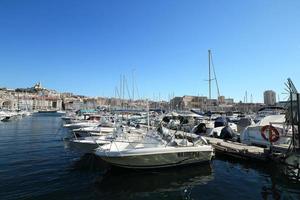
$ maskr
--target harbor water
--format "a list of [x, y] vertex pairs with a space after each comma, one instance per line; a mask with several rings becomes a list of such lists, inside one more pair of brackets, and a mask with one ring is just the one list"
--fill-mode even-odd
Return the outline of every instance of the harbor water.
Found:
[[34, 115], [6, 122], [0, 122], [0, 199], [6, 200], [13, 199], [132, 199], [300, 199], [300, 184], [289, 179], [282, 175], [279, 168], [273, 164], [243, 161], [217, 155], [210, 163], [177, 168], [172, 168], [156, 170], [141, 170], [137, 171], [114, 168], [92, 155], [84, 155], [65, 148], [62, 138], [66, 135], [66, 130], [62, 128], [62, 120], [57, 116]]

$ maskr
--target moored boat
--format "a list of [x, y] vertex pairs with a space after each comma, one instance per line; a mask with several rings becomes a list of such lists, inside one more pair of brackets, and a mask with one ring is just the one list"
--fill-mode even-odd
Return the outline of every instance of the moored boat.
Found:
[[116, 166], [125, 168], [142, 169], [161, 168], [178, 166], [210, 161], [213, 155], [213, 150], [212, 146], [207, 144], [205, 140], [200, 137], [191, 141], [187, 139], [175, 139], [174, 134], [169, 141], [152, 132], [152, 133], [146, 135], [142, 140], [120, 141], [116, 140], [111, 142], [110, 144], [106, 144], [100, 147], [96, 150], [96, 154], [102, 159], [111, 164]]

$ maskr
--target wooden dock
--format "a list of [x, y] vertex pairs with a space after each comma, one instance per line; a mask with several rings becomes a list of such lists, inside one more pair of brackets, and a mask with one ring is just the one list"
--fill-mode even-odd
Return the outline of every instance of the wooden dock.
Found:
[[217, 153], [221, 153], [240, 158], [245, 159], [252, 159], [264, 161], [269, 159], [269, 155], [268, 151], [265, 150], [265, 148], [254, 146], [252, 146], [236, 142], [234, 142], [217, 138], [208, 137], [204, 137], [208, 142], [210, 144], [214, 147]]
[[[281, 157], [286, 153], [289, 147], [289, 145], [283, 145], [285, 144], [277, 145], [272, 145], [272, 148], [267, 148], [251, 145], [244, 144], [237, 142], [211, 137], [205, 136], [201, 136], [206, 139], [208, 143], [212, 145], [214, 148], [216, 153], [227, 155], [241, 159], [250, 160], [248, 159], [263, 161], [271, 160], [274, 161], [280, 161]], [[188, 133], [181, 131], [170, 130], [170, 131], [183, 136], [187, 136], [191, 133]]]

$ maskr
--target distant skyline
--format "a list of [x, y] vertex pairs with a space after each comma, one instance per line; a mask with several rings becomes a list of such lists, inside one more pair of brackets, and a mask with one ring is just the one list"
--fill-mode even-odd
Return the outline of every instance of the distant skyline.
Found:
[[[244, 100], [246, 90], [249, 102], [252, 93], [254, 102], [263, 102], [263, 91], [273, 89], [282, 101], [286, 97], [284, 84], [289, 76], [300, 91], [300, 1], [294, 0], [253, 0], [249, 1], [229, 0], [186, 1], [180, 0], [114, 0], [110, 1], [92, 0], [87, 1], [73, 0], [25, 0], [0, 0], [0, 66], [1, 72], [0, 87], [16, 88], [21, 87], [29, 87], [40, 81], [44, 87], [63, 92], [69, 92], [89, 96], [115, 96], [115, 88], [120, 86], [120, 75], [126, 75], [128, 84], [128, 90], [132, 91], [132, 78], [133, 70], [139, 96], [143, 98], [168, 100], [169, 96], [197, 95], [208, 96], [208, 49], [212, 50], [214, 64], [221, 94], [228, 98], [234, 98], [236, 102]], [[212, 97], [217, 98], [216, 86], [213, 82]]]

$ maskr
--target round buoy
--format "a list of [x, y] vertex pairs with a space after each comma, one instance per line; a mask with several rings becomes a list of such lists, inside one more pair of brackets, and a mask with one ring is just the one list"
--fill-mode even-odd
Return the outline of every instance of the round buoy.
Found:
[[[277, 141], [279, 138], [279, 133], [277, 129], [275, 127], [270, 125], [265, 125], [267, 126], [263, 126], [261, 130], [261, 136], [266, 140], [272, 142], [272, 143]], [[268, 137], [267, 138], [266, 133], [268, 133]]]

